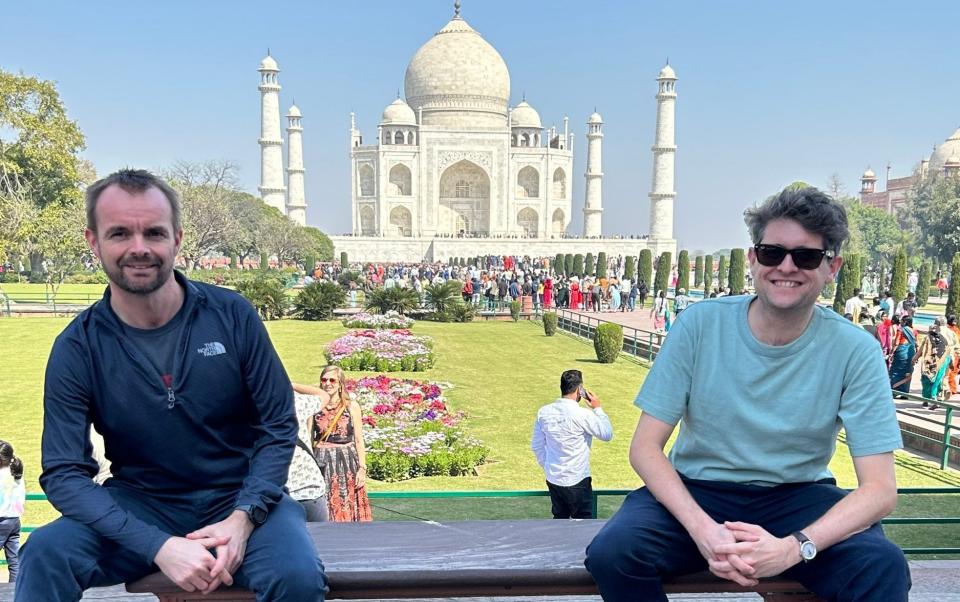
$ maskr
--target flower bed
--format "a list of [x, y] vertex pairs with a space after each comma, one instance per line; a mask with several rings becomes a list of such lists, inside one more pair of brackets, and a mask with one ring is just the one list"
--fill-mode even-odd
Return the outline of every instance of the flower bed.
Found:
[[404, 316], [395, 311], [389, 311], [384, 314], [372, 314], [364, 312], [359, 313], [346, 317], [342, 320], [342, 324], [348, 328], [381, 329], [408, 329], [412, 327], [415, 321], [412, 319]]
[[368, 474], [375, 479], [385, 481], [400, 481], [422, 476], [454, 476], [474, 473], [474, 467], [484, 463], [489, 451], [480, 441], [464, 433], [460, 428], [465, 413], [449, 411], [442, 391], [452, 385], [391, 378], [382, 375], [347, 381], [346, 388], [357, 400], [363, 411], [364, 436], [366, 445]]
[[414, 336], [407, 330], [366, 329], [352, 331], [330, 343], [324, 351], [328, 363], [336, 364], [345, 370], [352, 371], [367, 370], [384, 372], [407, 371], [423, 371], [433, 366], [435, 358], [432, 348], [432, 339], [424, 336]]

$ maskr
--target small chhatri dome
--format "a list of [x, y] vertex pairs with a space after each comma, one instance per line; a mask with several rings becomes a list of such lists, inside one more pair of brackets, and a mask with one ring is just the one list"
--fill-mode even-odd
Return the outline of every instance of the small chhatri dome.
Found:
[[287, 114], [287, 117], [302, 117], [301, 111], [296, 104], [292, 104]]
[[259, 70], [264, 71], [280, 71], [277, 63], [269, 53], [261, 62]]
[[529, 104], [524, 99], [514, 108], [511, 114], [511, 126], [514, 127], [542, 129], [542, 125], [540, 117], [537, 111]]
[[876, 180], [876, 175], [871, 168], [868, 167], [863, 174], [861, 179], [864, 180]]
[[664, 66], [661, 70], [659, 74], [658, 79], [677, 79], [674, 70], [670, 67], [669, 63]]
[[602, 124], [603, 122], [602, 118], [600, 114], [595, 112], [589, 116], [588, 123], [591, 124]]
[[946, 141], [937, 148], [930, 158], [928, 166], [930, 173], [937, 173], [941, 172], [948, 162], [949, 158], [955, 155], [960, 156], [960, 129], [957, 129]]
[[411, 107], [402, 99], [398, 97], [395, 101], [386, 107], [382, 114], [381, 125], [416, 125], [417, 123], [415, 114]]

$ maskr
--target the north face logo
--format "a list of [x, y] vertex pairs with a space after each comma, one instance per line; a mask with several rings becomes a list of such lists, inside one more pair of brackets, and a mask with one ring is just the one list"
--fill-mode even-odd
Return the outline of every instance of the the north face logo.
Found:
[[225, 354], [226, 350], [223, 344], [219, 342], [208, 342], [198, 349], [198, 353], [206, 357], [210, 357], [218, 355]]

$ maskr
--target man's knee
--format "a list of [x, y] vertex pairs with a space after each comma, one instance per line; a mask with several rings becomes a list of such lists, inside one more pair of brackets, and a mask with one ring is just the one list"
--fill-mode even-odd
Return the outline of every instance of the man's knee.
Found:
[[587, 569], [595, 579], [602, 579], [604, 575], [620, 575], [627, 573], [635, 575], [642, 574], [652, 575], [656, 573], [656, 569], [653, 563], [646, 560], [643, 556], [644, 550], [639, 549], [634, 538], [624, 530], [618, 529], [609, 523], [600, 530], [586, 549], [585, 565]]
[[51, 566], [60, 561], [65, 560], [73, 556], [71, 551], [75, 549], [75, 542], [82, 537], [87, 528], [78, 522], [65, 518], [61, 518], [35, 530], [25, 542], [20, 554], [21, 568], [36, 562], [40, 566]]
[[314, 555], [299, 555], [286, 557], [271, 570], [271, 578], [274, 582], [273, 586], [267, 589], [276, 593], [276, 599], [311, 602], [323, 600], [327, 589], [327, 582], [321, 561]]

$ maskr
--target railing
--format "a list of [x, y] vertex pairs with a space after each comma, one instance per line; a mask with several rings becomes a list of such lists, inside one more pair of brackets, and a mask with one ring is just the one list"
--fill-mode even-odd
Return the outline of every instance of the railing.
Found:
[[86, 308], [102, 298], [102, 293], [64, 293], [52, 294], [48, 291], [41, 293], [14, 293], [0, 292], [0, 310], [6, 317], [10, 317], [15, 313], [54, 313], [75, 312]]
[[[369, 492], [368, 496], [372, 500], [399, 499], [441, 499], [549, 497], [549, 491], [538, 490], [514, 491], [486, 491], [420, 491], [398, 492]], [[887, 517], [880, 522], [885, 525], [941, 525], [960, 524], [960, 516], [953, 517]], [[908, 496], [919, 495], [955, 495], [960, 501], [960, 488], [898, 488], [898, 495]], [[593, 491], [592, 502], [592, 518], [598, 518], [599, 499], [604, 496], [621, 497], [628, 495], [633, 490], [627, 489], [598, 489]], [[921, 555], [944, 554], [960, 554], [960, 547], [911, 547], [903, 548], [903, 553]], [[27, 493], [27, 501], [45, 501], [47, 495], [40, 493]], [[22, 531], [26, 533], [34, 531], [37, 526], [23, 526]], [[0, 561], [0, 565], [5, 565], [6, 561]]]
[[[653, 361], [661, 348], [665, 334], [658, 333], [617, 324], [623, 329], [624, 339], [622, 352], [644, 360]], [[579, 337], [592, 340], [595, 331], [597, 326], [604, 323], [615, 323], [603, 319], [563, 309], [557, 309], [558, 319], [558, 327]]]
[[905, 396], [909, 399], [933, 404], [945, 408], [945, 418], [942, 422], [932, 418], [928, 415], [919, 414], [907, 409], [896, 409], [897, 414], [910, 417], [915, 420], [935, 425], [942, 428], [942, 435], [939, 440], [920, 433], [909, 431], [910, 435], [940, 446], [939, 465], [941, 469], [945, 469], [949, 463], [949, 457], [951, 450], [959, 450], [960, 446], [951, 444], [953, 414], [955, 410], [960, 410], [960, 405], [954, 403], [942, 401], [935, 401], [916, 394], [907, 394], [893, 389], [893, 395]]

